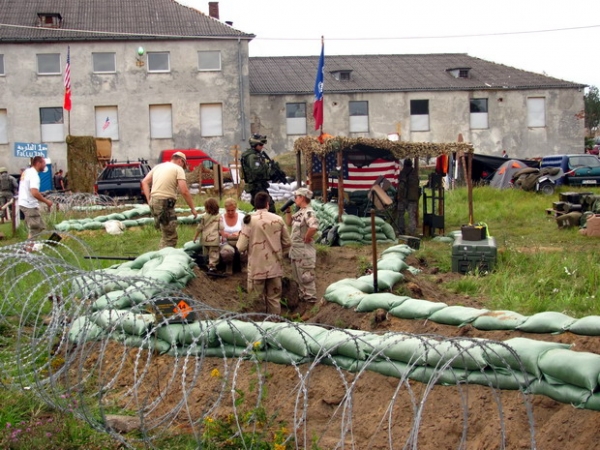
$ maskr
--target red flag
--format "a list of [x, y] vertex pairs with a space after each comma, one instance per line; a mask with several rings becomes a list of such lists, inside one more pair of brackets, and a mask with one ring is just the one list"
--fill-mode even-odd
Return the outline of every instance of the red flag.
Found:
[[68, 48], [64, 77], [64, 84], [65, 88], [64, 99], [64, 109], [70, 112], [71, 108], [71, 89], [70, 68], [70, 45]]
[[313, 114], [315, 121], [315, 130], [322, 126], [323, 122], [323, 97], [324, 75], [324, 42], [322, 42], [322, 48], [319, 60], [318, 68], [316, 76], [314, 91], [315, 97], [315, 101], [313, 107]]

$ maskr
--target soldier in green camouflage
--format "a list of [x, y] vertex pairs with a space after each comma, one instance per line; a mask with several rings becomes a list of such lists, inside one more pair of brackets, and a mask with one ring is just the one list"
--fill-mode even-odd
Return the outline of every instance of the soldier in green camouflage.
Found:
[[292, 215], [290, 209], [286, 209], [285, 220], [286, 224], [291, 227], [291, 238], [292, 244], [289, 254], [291, 260], [292, 274], [299, 287], [299, 295], [300, 301], [307, 302], [316, 302], [317, 298], [315, 278], [316, 254], [316, 250], [313, 238], [317, 232], [319, 224], [315, 213], [310, 204], [313, 192], [306, 188], [301, 188], [295, 191], [295, 203], [299, 210]]
[[[251, 204], [256, 208], [254, 201], [256, 194], [261, 191], [268, 192], [269, 185], [269, 181], [271, 177], [271, 159], [263, 152], [264, 145], [267, 141], [266, 137], [254, 134], [249, 140], [250, 148], [245, 151], [241, 157], [241, 164], [245, 185], [244, 190], [251, 195]], [[269, 196], [269, 211], [273, 213], [275, 212], [273, 200]]]

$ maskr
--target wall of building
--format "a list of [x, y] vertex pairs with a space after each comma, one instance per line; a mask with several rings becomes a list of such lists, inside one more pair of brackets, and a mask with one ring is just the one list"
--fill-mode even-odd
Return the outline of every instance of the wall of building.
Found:
[[[230, 163], [230, 146], [247, 141], [249, 127], [248, 42], [244, 40], [197, 40], [189, 41], [74, 42], [70, 44], [71, 64], [72, 108], [69, 122], [67, 110], [64, 119], [65, 135], [95, 135], [95, 106], [118, 106], [119, 139], [113, 142], [113, 157], [121, 160], [143, 158], [155, 163], [161, 150], [173, 148], [202, 148], [223, 163]], [[12, 157], [14, 142], [42, 142], [39, 112], [40, 107], [62, 107], [64, 91], [63, 75], [37, 75], [37, 53], [60, 53], [63, 72], [67, 50], [67, 43], [44, 44], [10, 44], [1, 46], [5, 65], [5, 76], [0, 78], [0, 109], [7, 109], [9, 144], [0, 144], [0, 164], [14, 171], [28, 163], [27, 159]], [[150, 139], [149, 105], [172, 104], [173, 135], [171, 139]], [[223, 135], [216, 137], [202, 137], [200, 127], [200, 107], [201, 103], [221, 103], [223, 112]], [[159, 51], [170, 51], [170, 73], [148, 73], [146, 65], [139, 66], [137, 50], [141, 45], [146, 52]], [[100, 74], [92, 72], [92, 52], [116, 52], [116, 73]], [[214, 72], [198, 72], [198, 50], [220, 50], [222, 71]], [[62, 142], [48, 143], [48, 152], [54, 167], [66, 167], [66, 144]], [[146, 61], [145, 54], [140, 60]]]
[[[324, 94], [324, 122], [323, 131], [327, 134], [355, 137], [387, 138], [389, 134], [399, 133], [402, 140], [417, 142], [454, 142], [461, 133], [464, 141], [473, 143], [477, 153], [500, 156], [503, 149], [512, 157], [525, 158], [540, 157], [547, 154], [568, 153], [583, 153], [584, 123], [581, 113], [584, 109], [583, 94], [576, 89], [552, 90], [455, 91], [431, 92]], [[292, 149], [297, 135], [286, 135], [286, 103], [305, 102], [307, 111], [307, 134], [316, 136], [320, 133], [314, 130], [314, 120], [312, 116], [313, 95], [251, 95], [251, 129], [256, 132], [269, 136], [268, 150], [276, 155]], [[349, 133], [349, 105], [349, 101], [369, 101], [369, 133]], [[410, 130], [410, 100], [429, 100], [430, 131], [415, 132]], [[470, 129], [470, 98], [488, 98], [488, 129]], [[546, 117], [546, 127], [528, 128], [527, 97], [545, 97]]]

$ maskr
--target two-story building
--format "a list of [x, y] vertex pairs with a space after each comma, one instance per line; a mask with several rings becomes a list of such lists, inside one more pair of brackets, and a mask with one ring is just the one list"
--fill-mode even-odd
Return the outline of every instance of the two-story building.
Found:
[[[389, 136], [415, 142], [455, 142], [461, 133], [465, 142], [471, 142], [477, 152], [497, 156], [504, 150], [511, 156], [524, 158], [556, 153], [582, 153], [584, 140], [584, 85], [521, 70], [462, 54], [422, 54], [418, 55], [375, 55], [325, 56], [324, 103], [324, 118], [323, 131], [329, 134], [356, 137], [385, 138]], [[316, 134], [312, 112], [318, 57], [290, 57], [250, 57], [251, 125], [254, 132], [268, 135], [274, 152], [278, 153], [291, 149], [296, 138], [308, 134]]]
[[[213, 17], [170, 0], [105, 0], [65, 1], [30, 0], [19, 2], [4, 2], [0, 11], [0, 164], [14, 171], [28, 163], [28, 159], [15, 157], [15, 143], [44, 143], [55, 168], [66, 167], [66, 136], [70, 134], [112, 138], [112, 157], [122, 160], [144, 158], [155, 164], [161, 150], [173, 148], [203, 148], [219, 159], [228, 159], [230, 145], [247, 140], [249, 102], [248, 43], [254, 36], [237, 30]], [[63, 108], [67, 57], [69, 61], [72, 109]]]
[[[248, 46], [254, 35], [237, 30], [218, 20], [218, 4], [211, 1], [209, 15], [170, 0], [96, 0], [76, 1], [30, 0], [5, 2], [0, 10], [0, 164], [15, 172], [28, 163], [26, 159], [15, 155], [16, 143], [39, 143], [46, 146], [55, 168], [66, 167], [66, 135], [111, 137], [113, 158], [121, 160], [143, 158], [155, 163], [161, 150], [173, 148], [201, 148], [223, 163], [231, 162], [231, 145], [245, 149], [250, 132], [268, 135], [268, 151], [274, 155], [291, 150], [296, 137], [317, 134], [312, 117], [313, 94], [318, 57], [249, 57]], [[583, 152], [584, 120], [583, 85], [529, 72], [461, 54], [430, 54], [422, 55], [385, 55], [325, 56], [324, 132], [335, 135], [383, 138], [390, 136], [407, 141], [440, 142], [455, 141], [460, 133], [479, 153], [498, 155], [505, 149], [510, 156], [533, 157], [549, 154]], [[63, 108], [68, 57], [72, 109]]]

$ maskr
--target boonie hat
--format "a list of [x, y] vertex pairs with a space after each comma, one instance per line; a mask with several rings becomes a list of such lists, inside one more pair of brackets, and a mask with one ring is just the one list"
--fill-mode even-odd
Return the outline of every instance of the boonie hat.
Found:
[[2, 173], [7, 172], [7, 171], [6, 167], [0, 167], [0, 173]]
[[186, 168], [187, 168], [187, 159], [185, 154], [181, 152], [175, 152], [173, 155], [173, 157], [178, 157], [182, 159]]
[[294, 196], [295, 195], [303, 196], [310, 200], [311, 198], [312, 200], [313, 192], [307, 188], [299, 188], [294, 192]]

